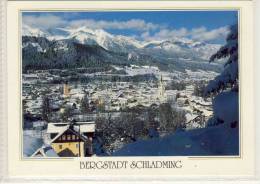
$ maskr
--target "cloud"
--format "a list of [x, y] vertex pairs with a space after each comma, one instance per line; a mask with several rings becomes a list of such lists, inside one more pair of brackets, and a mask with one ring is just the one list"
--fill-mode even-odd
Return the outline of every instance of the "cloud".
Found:
[[192, 28], [194, 29], [189, 30], [185, 28], [175, 29], [162, 29], [157, 32], [156, 32], [153, 34], [147, 31], [143, 32], [140, 37], [144, 40], [148, 41], [153, 40], [165, 40], [167, 39], [179, 37], [183, 38], [183, 37], [192, 39], [198, 41], [202, 42], [206, 42], [220, 40], [220, 39], [224, 40], [229, 32], [229, 30], [228, 26], [224, 26], [216, 29], [208, 30], [204, 27]]
[[141, 38], [148, 41], [153, 40], [164, 40], [169, 39], [173, 37], [186, 37], [188, 34], [188, 30], [185, 28], [181, 28], [179, 29], [162, 29], [152, 35], [148, 32], [143, 32], [145, 33], [141, 34]]
[[88, 28], [95, 29], [112, 29], [129, 30], [146, 31], [151, 30], [155, 30], [163, 27], [160, 25], [149, 22], [147, 22], [141, 19], [132, 19], [125, 21], [106, 21], [102, 20], [86, 19], [73, 20], [69, 21], [66, 20], [61, 17], [53, 15], [47, 14], [44, 15], [36, 16], [24, 16], [23, 19], [23, 23], [30, 26], [40, 28], [45, 30], [52, 27], [64, 27], [62, 28], [69, 27], [76, 27], [87, 26]]
[[190, 33], [192, 39], [200, 41], [205, 41], [203, 42], [209, 41], [218, 40], [216, 39], [226, 38], [227, 34], [229, 33], [229, 29], [228, 26], [224, 26], [216, 29], [210, 30], [208, 30], [204, 27], [196, 28], [192, 29]]
[[140, 33], [132, 36], [146, 41], [155, 40], [164, 40], [174, 38], [174, 37], [189, 38], [197, 41], [208, 42], [219, 40], [224, 40], [228, 34], [229, 30], [228, 26], [218, 28], [209, 30], [205, 27], [199, 27], [188, 30], [187, 28], [183, 28], [175, 29], [170, 27], [166, 25], [147, 22], [141, 19], [131, 19], [126, 21], [108, 20], [81, 19], [75, 20], [69, 20], [65, 17], [60, 16], [56, 16], [52, 14], [42, 14], [37, 16], [35, 15], [23, 15], [23, 24], [28, 25], [35, 28], [39, 28], [44, 31], [48, 30], [50, 28], [76, 28], [80, 27], [85, 26], [91, 29], [118, 30], [132, 30]]
[[23, 16], [23, 24], [31, 26], [31, 27], [40, 28], [44, 30], [54, 27], [57, 27], [66, 25], [68, 22], [60, 17], [59, 16], [55, 16], [50, 14], [44, 14], [46, 15], [36, 16], [27, 16], [29, 15]]
[[104, 21], [102, 20], [98, 21], [91, 19], [87, 19], [85, 20], [80, 20], [72, 21], [70, 24], [70, 26], [75, 27], [86, 26], [93, 29], [113, 29], [128, 30], [132, 30], [130, 29], [141, 31], [154, 30], [160, 28], [160, 25], [151, 23], [149, 22], [145, 22], [144, 20], [138, 19], [133, 19], [126, 21]]

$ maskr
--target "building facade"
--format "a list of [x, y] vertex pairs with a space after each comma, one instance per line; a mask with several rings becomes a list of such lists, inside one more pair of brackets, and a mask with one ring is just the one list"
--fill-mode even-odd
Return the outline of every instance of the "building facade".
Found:
[[59, 157], [85, 157], [94, 155], [93, 151], [93, 147], [92, 143], [95, 130], [95, 122], [78, 122], [73, 124], [71, 123], [49, 123], [48, 125], [47, 132], [49, 135], [51, 139], [51, 143], [50, 144]]

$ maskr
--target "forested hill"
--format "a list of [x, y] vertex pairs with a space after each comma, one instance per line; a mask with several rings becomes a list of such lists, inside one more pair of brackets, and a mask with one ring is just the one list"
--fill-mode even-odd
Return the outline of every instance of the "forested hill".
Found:
[[108, 64], [126, 65], [133, 64], [140, 64], [145, 65], [154, 62], [152, 58], [148, 56], [143, 56], [137, 60], [129, 61], [127, 53], [115, 52], [109, 51], [105, 49], [98, 45], [90, 45], [77, 43], [69, 40], [50, 41], [43, 37], [33, 37], [23, 36], [22, 40], [23, 42], [23, 47], [22, 51], [23, 55], [23, 70], [34, 69], [43, 69], [60, 68], [89, 67], [98, 67], [105, 66]]

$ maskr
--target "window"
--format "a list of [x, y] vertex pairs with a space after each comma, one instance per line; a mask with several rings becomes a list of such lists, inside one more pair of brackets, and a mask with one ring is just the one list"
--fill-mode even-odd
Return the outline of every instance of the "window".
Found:
[[77, 148], [79, 148], [79, 144], [77, 142], [76, 147]]
[[66, 135], [63, 135], [62, 138], [62, 140], [66, 140]]
[[62, 149], [62, 145], [59, 145], [59, 149]]
[[75, 135], [72, 135], [72, 140], [75, 140]]
[[71, 135], [69, 133], [67, 136], [68, 141], [69, 140], [71, 140]]

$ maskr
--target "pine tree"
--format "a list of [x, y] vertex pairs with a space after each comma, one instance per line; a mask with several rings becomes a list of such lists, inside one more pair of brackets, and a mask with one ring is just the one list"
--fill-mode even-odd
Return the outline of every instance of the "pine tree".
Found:
[[238, 27], [236, 23], [235, 25], [231, 26], [230, 27], [230, 32], [227, 37], [226, 40], [226, 44], [219, 49], [215, 54], [211, 56], [210, 61], [211, 62], [224, 58], [228, 58], [227, 62], [224, 64], [224, 68], [223, 72], [210, 82], [206, 88], [206, 92], [205, 90], [206, 95], [213, 93], [218, 93], [229, 88], [233, 91], [238, 91]]
[[208, 122], [208, 126], [220, 124], [225, 123], [230, 123], [231, 128], [236, 128], [238, 124], [239, 118], [239, 106], [238, 87], [239, 83], [238, 68], [238, 25], [230, 26], [230, 32], [226, 39], [226, 44], [218, 50], [215, 54], [210, 57], [210, 63], [218, 59], [224, 58], [228, 58], [225, 64], [224, 63], [224, 68], [223, 72], [219, 75], [212, 81], [207, 86], [205, 91], [206, 95], [212, 94], [215, 96], [213, 100], [213, 117]]

